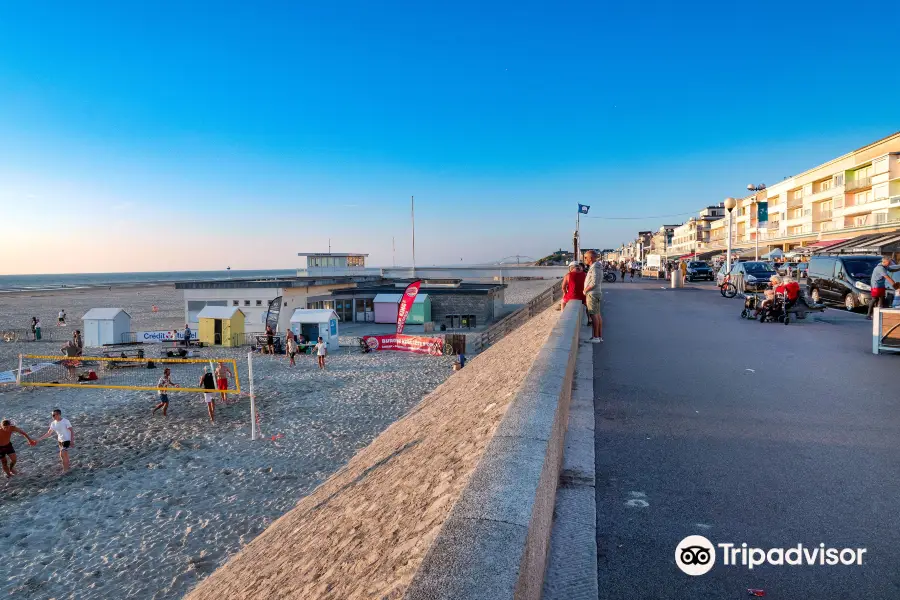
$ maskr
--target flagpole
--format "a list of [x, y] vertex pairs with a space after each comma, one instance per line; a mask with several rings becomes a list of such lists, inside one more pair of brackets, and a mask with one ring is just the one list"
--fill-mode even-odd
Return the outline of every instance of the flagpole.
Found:
[[573, 258], [574, 262], [580, 262], [580, 256], [579, 258], [580, 250], [580, 206], [576, 218], [576, 240], [574, 257]]
[[412, 231], [412, 277], [415, 278], [416, 276], [415, 249], [415, 229], [414, 206], [414, 196], [411, 196], [411, 209]]

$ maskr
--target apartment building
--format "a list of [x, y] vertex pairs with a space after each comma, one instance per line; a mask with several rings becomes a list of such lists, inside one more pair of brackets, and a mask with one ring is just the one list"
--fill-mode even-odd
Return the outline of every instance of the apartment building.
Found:
[[[733, 245], [747, 247], [759, 241], [760, 248], [790, 250], [798, 247], [821, 245], [867, 233], [891, 232], [900, 228], [900, 133], [896, 133], [824, 164], [770, 186], [762, 192], [740, 199], [735, 209], [733, 239]], [[769, 222], [757, 223], [757, 201], [768, 201]], [[724, 246], [724, 234], [719, 241]]]
[[712, 233], [711, 228], [713, 223], [723, 218], [725, 212], [724, 203], [716, 206], [710, 206], [700, 211], [697, 217], [693, 217], [683, 224], [674, 229], [672, 242], [668, 254], [678, 256], [701, 252], [709, 247]]

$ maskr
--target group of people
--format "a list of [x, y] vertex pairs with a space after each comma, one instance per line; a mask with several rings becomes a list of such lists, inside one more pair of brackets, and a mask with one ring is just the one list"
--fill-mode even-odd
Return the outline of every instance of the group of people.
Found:
[[26, 438], [30, 446], [35, 446], [41, 441], [56, 434], [63, 474], [69, 470], [69, 449], [74, 446], [74, 430], [71, 423], [63, 417], [60, 409], [53, 409], [51, 416], [52, 420], [46, 433], [34, 440], [27, 432], [12, 424], [11, 420], [5, 419], [0, 422], [0, 460], [5, 476], [9, 478], [19, 473], [16, 469], [17, 457], [16, 451], [12, 444], [12, 435], [16, 433]]
[[72, 337], [61, 349], [62, 354], [67, 357], [75, 357], [83, 355], [84, 343], [82, 335], [80, 330], [75, 330]]
[[569, 271], [564, 277], [562, 283], [563, 298], [561, 302], [563, 309], [569, 301], [580, 301], [585, 305], [589, 323], [592, 328], [591, 343], [602, 343], [602, 318], [601, 314], [602, 298], [603, 265], [597, 260], [596, 252], [588, 250], [584, 255], [584, 263], [573, 261], [569, 264]]
[[[229, 387], [229, 377], [234, 379], [234, 374], [223, 362], [219, 362], [213, 373], [210, 373], [208, 365], [203, 367], [203, 373], [200, 377], [198, 387], [204, 389], [203, 396], [206, 403], [209, 417], [211, 422], [215, 422], [215, 395], [217, 391], [221, 396], [221, 400], [225, 403]], [[163, 374], [157, 382], [157, 393], [159, 402], [152, 411], [152, 415], [162, 408], [162, 415], [166, 417], [169, 404], [169, 389], [181, 387], [171, 379], [171, 372], [170, 368], [165, 368]]]
[[[294, 334], [293, 330], [288, 329], [286, 336], [286, 355], [291, 366], [296, 366], [295, 356], [300, 352], [301, 348], [306, 346], [306, 341], [302, 334]], [[318, 369], [325, 370], [325, 362], [328, 351], [327, 344], [322, 337], [318, 337], [313, 349], [317, 357]], [[274, 348], [270, 345], [270, 352], [274, 353]], [[267, 338], [268, 334], [271, 329], [267, 327]]]
[[777, 309], [778, 296], [780, 293], [783, 303], [779, 310], [784, 310], [791, 307], [799, 299], [801, 292], [800, 284], [790, 276], [774, 275], [770, 277], [770, 288], [764, 291], [765, 298], [756, 309], [754, 317], [758, 318], [763, 321], [770, 317]]

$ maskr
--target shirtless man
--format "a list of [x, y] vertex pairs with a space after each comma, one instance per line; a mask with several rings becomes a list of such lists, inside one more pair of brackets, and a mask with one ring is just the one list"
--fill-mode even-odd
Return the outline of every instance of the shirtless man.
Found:
[[227, 393], [223, 390], [228, 390], [228, 376], [234, 377], [230, 370], [226, 367], [224, 363], [220, 362], [215, 370], [215, 374], [217, 389], [221, 391], [221, 398], [223, 402], [226, 402]]
[[[6, 477], [9, 478], [17, 473], [15, 466], [17, 459], [16, 453], [11, 443], [11, 434], [18, 433], [24, 436], [28, 441], [29, 445], [34, 446], [37, 442], [32, 439], [27, 433], [19, 428], [12, 425], [10, 421], [4, 419], [0, 424], [0, 459]], [[7, 462], [9, 456], [9, 465]]]

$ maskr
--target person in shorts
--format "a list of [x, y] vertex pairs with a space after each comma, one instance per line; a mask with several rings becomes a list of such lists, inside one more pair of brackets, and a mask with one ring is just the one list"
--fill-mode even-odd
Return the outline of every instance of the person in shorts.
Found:
[[289, 329], [289, 334], [286, 340], [286, 352], [289, 358], [289, 366], [295, 366], [295, 357], [298, 351], [298, 347], [294, 337], [290, 333]]
[[163, 416], [167, 416], [167, 411], [169, 404], [169, 400], [167, 390], [170, 387], [177, 387], [177, 385], [171, 381], [170, 377], [171, 373], [169, 368], [165, 368], [163, 375], [158, 381], [157, 388], [159, 400], [159, 404], [152, 410], [153, 415], [158, 409], [162, 408], [162, 412]]
[[30, 437], [26, 432], [12, 425], [11, 421], [4, 419], [0, 424], [0, 460], [4, 472], [7, 478], [18, 473], [15, 468], [17, 457], [16, 452], [11, 442], [11, 434], [17, 433], [25, 437], [28, 441], [29, 445], [34, 446], [37, 442]]
[[602, 271], [596, 258], [596, 253], [592, 250], [588, 250], [584, 256], [585, 262], [589, 267], [587, 275], [585, 279], [584, 290], [588, 314], [592, 321], [592, 336], [590, 340], [593, 343], [599, 343], [603, 341], [602, 336], [602, 319], [601, 315], [602, 299], [602, 295], [601, 284], [603, 276]]
[[66, 315], [65, 310], [61, 309], [58, 314], [58, 326], [66, 326]]
[[318, 337], [315, 347], [318, 362], [318, 366], [320, 370], [325, 370], [325, 359], [327, 355], [327, 344], [323, 341], [322, 337]]
[[221, 398], [224, 403], [227, 395], [225, 390], [228, 390], [228, 376], [235, 377], [222, 361], [221, 361], [215, 371], [216, 386], [221, 392]]
[[213, 374], [209, 372], [209, 367], [204, 366], [203, 370], [204, 372], [200, 379], [200, 387], [207, 391], [203, 392], [203, 396], [207, 406], [208, 412], [211, 422], [214, 422], [215, 404], [215, 394], [216, 386]]
[[59, 454], [63, 468], [63, 474], [69, 470], [69, 449], [74, 447], [74, 431], [70, 422], [66, 419], [62, 417], [60, 408], [52, 410], [52, 419], [47, 432], [35, 441], [38, 442], [55, 434], [58, 440]]

